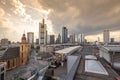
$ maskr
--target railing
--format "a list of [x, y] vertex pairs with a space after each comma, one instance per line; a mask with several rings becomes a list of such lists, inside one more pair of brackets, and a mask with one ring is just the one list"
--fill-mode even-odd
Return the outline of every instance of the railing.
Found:
[[[41, 69], [37, 69], [32, 72], [31, 73], [31, 77], [30, 77], [26, 80], [37, 80], [39, 76], [45, 76], [44, 75], [45, 71], [46, 71], [49, 66], [50, 65], [45, 65], [47, 66], [43, 66]], [[42, 75], [41, 74], [42, 72]]]

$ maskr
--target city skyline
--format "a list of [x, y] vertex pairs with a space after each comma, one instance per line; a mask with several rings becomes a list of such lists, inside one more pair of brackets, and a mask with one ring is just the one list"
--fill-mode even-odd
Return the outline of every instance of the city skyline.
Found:
[[[90, 41], [94, 41], [98, 39], [99, 36], [101, 42], [103, 39], [103, 32], [105, 29], [109, 29], [111, 33], [110, 34], [111, 37], [109, 38], [114, 38], [118, 40], [116, 41], [120, 41], [120, 22], [119, 24], [120, 16], [120, 4], [119, 0], [112, 1], [108, 0], [104, 1], [105, 0], [92, 1], [82, 0], [70, 1], [64, 0], [60, 1], [55, 0], [51, 1], [47, 0], [23, 0], [1, 0], [0, 3], [0, 38], [7, 38], [12, 41], [20, 41], [20, 37], [24, 31], [25, 29], [25, 33], [30, 32], [34, 32], [35, 36], [35, 39], [38, 38], [38, 33], [39, 23], [43, 21], [42, 20], [44, 17], [46, 22], [45, 22], [47, 26], [48, 34], [52, 34], [57, 35], [62, 32], [62, 26], [66, 26], [67, 27], [69, 31], [69, 35], [72, 34], [81, 34], [81, 33], [85, 34], [87, 39]], [[10, 36], [13, 35], [15, 36]], [[9, 10], [8, 8], [9, 6]]]

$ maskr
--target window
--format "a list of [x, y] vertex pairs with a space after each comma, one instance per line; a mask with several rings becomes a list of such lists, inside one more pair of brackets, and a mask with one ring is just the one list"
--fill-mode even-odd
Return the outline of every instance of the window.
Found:
[[7, 66], [9, 69], [10, 65], [10, 61], [9, 60]]
[[4, 67], [2, 67], [1, 70], [2, 73], [4, 71]]
[[0, 80], [4, 80], [4, 73], [1, 74], [1, 79]]
[[23, 50], [23, 44], [22, 46], [22, 52]]
[[14, 58], [13, 61], [13, 68], [15, 64], [14, 63]]
[[22, 62], [23, 64], [23, 60], [22, 58]]

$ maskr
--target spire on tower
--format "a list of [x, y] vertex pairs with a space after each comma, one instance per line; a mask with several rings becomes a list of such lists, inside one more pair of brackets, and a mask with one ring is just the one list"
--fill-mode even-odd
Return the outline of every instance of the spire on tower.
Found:
[[25, 33], [24, 33], [21, 39], [21, 43], [26, 43], [26, 38]]

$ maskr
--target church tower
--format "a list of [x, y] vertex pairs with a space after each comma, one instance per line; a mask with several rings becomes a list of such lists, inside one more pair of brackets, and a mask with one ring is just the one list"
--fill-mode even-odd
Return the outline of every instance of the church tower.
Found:
[[28, 45], [25, 34], [24, 33], [21, 39], [20, 48], [20, 64], [26, 64], [28, 60], [29, 47], [29, 43]]

